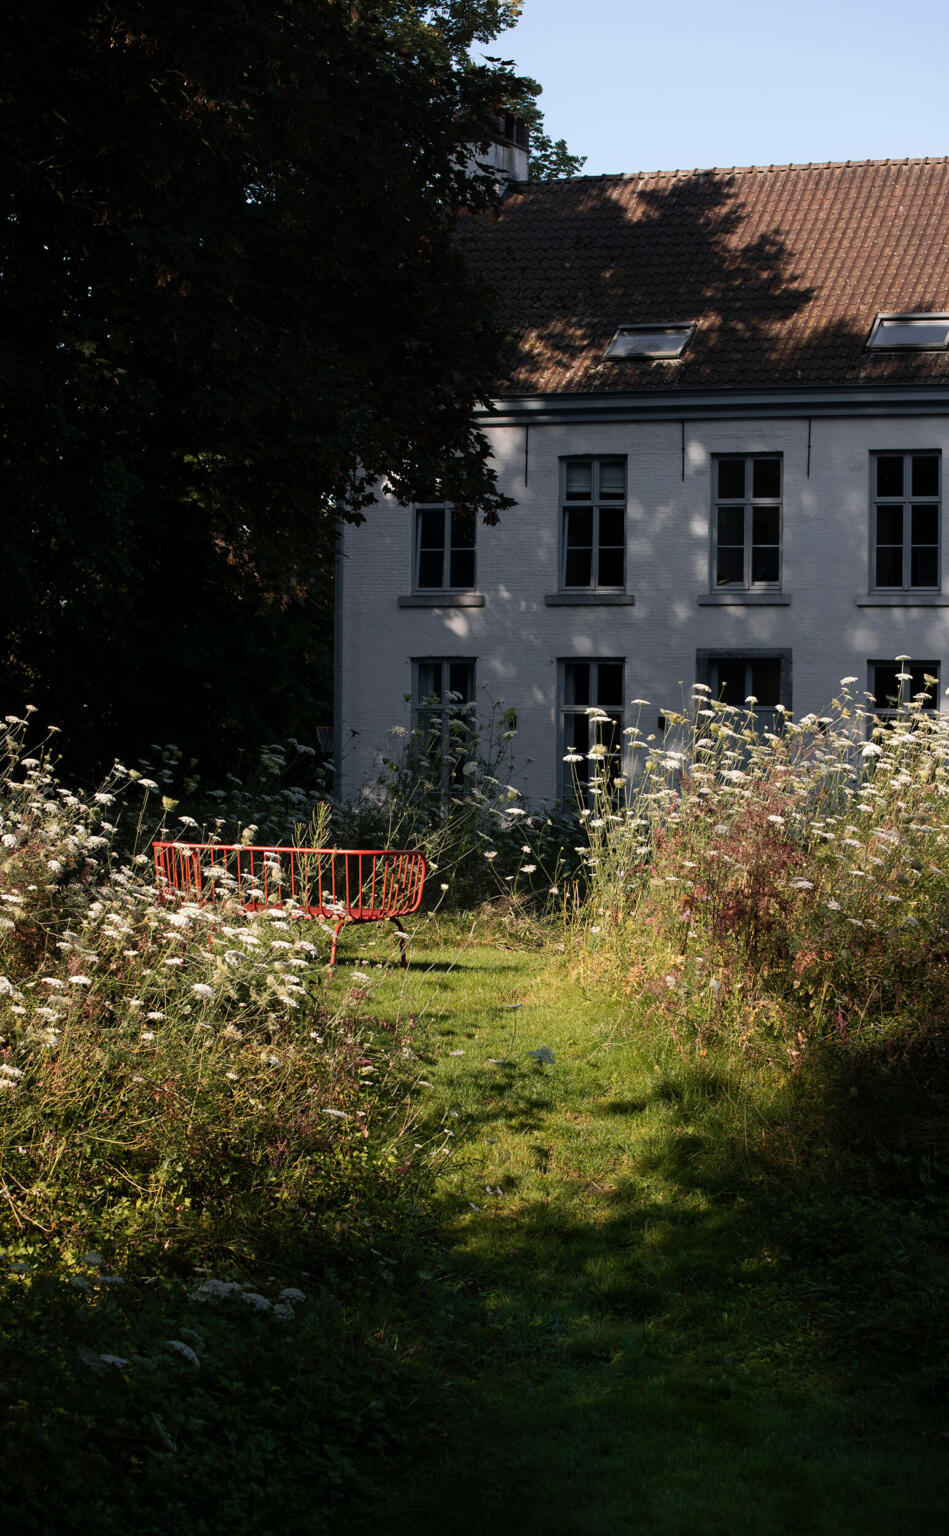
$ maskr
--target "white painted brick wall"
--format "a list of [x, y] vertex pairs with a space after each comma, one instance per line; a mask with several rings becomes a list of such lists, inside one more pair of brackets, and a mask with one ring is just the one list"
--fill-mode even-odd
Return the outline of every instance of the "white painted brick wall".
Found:
[[[484, 608], [399, 609], [397, 599], [412, 592], [412, 510], [382, 501], [362, 526], [344, 531], [341, 594], [341, 791], [348, 798], [377, 771], [380, 754], [397, 744], [389, 730], [410, 727], [411, 657], [475, 657], [479, 700], [497, 699], [517, 710], [520, 780], [534, 799], [553, 797], [558, 783], [557, 658], [624, 657], [626, 699], [649, 699], [642, 721], [653, 729], [660, 709], [680, 706], [692, 687], [697, 649], [791, 647], [794, 714], [824, 710], [844, 674], [866, 679], [868, 661], [901, 655], [942, 662], [942, 687], [949, 685], [949, 607], [859, 607], [856, 598], [869, 590], [870, 452], [936, 449], [949, 461], [949, 423], [944, 417], [866, 418], [812, 420], [808, 478], [806, 420], [686, 423], [684, 466], [679, 422], [531, 426], [525, 484], [525, 432], [521, 426], [489, 429], [502, 489], [518, 501], [496, 528], [478, 527], [477, 586], [486, 598]], [[783, 454], [782, 590], [792, 598], [789, 606], [702, 607], [696, 598], [709, 590], [712, 455], [730, 452]], [[637, 599], [632, 607], [546, 607], [543, 596], [558, 589], [559, 458], [577, 453], [626, 455], [628, 464], [627, 587]], [[949, 540], [943, 539], [943, 593], [949, 593]]]

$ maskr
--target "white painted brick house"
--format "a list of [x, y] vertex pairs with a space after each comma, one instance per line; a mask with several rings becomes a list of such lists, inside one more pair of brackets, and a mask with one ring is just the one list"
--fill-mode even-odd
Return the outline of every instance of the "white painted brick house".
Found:
[[516, 188], [494, 219], [471, 224], [471, 258], [493, 284], [518, 348], [511, 379], [479, 422], [491, 442], [501, 488], [517, 503], [495, 528], [477, 526], [441, 506], [405, 508], [381, 500], [363, 527], [345, 529], [339, 582], [337, 727], [341, 793], [349, 797], [374, 770], [392, 727], [424, 722], [437, 731], [450, 717], [449, 692], [516, 710], [521, 781], [532, 799], [563, 793], [565, 751], [591, 744], [587, 705], [600, 704], [619, 728], [635, 719], [654, 731], [699, 680], [733, 703], [755, 694], [762, 715], [779, 702], [798, 714], [825, 708], [843, 675], [856, 676], [882, 703], [891, 698], [900, 655], [921, 689], [924, 672], [949, 686], [949, 548], [942, 536], [942, 468], [949, 455], [949, 160], [936, 160], [590, 178]]

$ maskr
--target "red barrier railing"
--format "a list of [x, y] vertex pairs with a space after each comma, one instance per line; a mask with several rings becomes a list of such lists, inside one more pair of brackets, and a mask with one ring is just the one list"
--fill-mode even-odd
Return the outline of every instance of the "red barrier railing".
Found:
[[423, 896], [426, 862], [420, 851], [325, 849], [278, 846], [208, 844], [160, 841], [154, 843], [156, 878], [160, 888], [171, 889], [196, 902], [231, 900], [241, 912], [278, 911], [287, 916], [321, 919], [334, 925], [329, 965], [333, 968], [341, 927], [353, 923], [391, 919], [399, 931], [403, 969], [406, 965], [405, 932], [399, 919], [418, 910]]

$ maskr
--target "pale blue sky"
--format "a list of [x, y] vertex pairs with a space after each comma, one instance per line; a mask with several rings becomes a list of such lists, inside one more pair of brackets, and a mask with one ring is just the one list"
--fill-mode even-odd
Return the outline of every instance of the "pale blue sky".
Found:
[[551, 138], [564, 137], [572, 151], [588, 156], [584, 174], [852, 159], [940, 156], [949, 153], [945, 73], [949, 10], [946, 0], [805, 0], [779, 5], [763, 0], [649, 0], [526, 0], [523, 19], [487, 51], [514, 59], [519, 70], [545, 86], [541, 103]]

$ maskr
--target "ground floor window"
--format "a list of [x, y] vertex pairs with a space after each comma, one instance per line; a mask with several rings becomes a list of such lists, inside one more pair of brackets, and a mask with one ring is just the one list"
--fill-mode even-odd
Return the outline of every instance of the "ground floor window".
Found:
[[593, 785], [605, 778], [610, 781], [621, 773], [624, 681], [624, 662], [617, 659], [578, 660], [566, 659], [559, 662], [561, 795], [568, 802], [577, 795], [589, 805], [594, 797]]
[[473, 659], [437, 658], [413, 659], [413, 724], [420, 750], [429, 763], [433, 780], [446, 793], [454, 781], [462, 776], [464, 765], [472, 753], [475, 725], [475, 663]]
[[918, 699], [926, 709], [937, 709], [940, 671], [939, 661], [903, 660], [873, 661], [868, 662], [868, 688], [875, 701], [875, 713], [880, 720], [894, 719], [900, 710]]
[[773, 730], [780, 722], [780, 707], [789, 712], [791, 708], [791, 651], [787, 649], [758, 650], [730, 649], [719, 651], [698, 651], [696, 661], [696, 682], [709, 686], [711, 697], [743, 711], [751, 710], [761, 730]]

